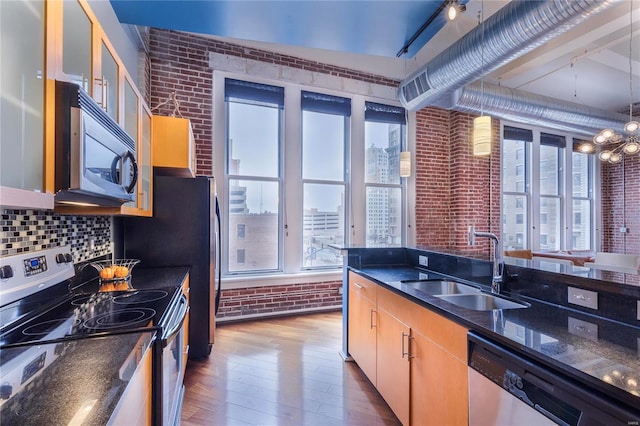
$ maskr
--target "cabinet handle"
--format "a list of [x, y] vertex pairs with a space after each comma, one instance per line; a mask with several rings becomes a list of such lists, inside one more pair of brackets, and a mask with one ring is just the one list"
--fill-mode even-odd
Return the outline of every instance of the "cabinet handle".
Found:
[[376, 327], [376, 326], [373, 322], [374, 315], [373, 315], [376, 311], [372, 309], [370, 309], [370, 329], [372, 329]]
[[354, 281], [354, 286], [358, 288], [358, 289], [362, 289], [363, 287], [363, 286], [355, 282]]
[[[403, 358], [407, 357], [407, 361], [410, 361], [411, 358], [413, 358], [410, 353], [411, 344], [410, 341], [412, 338], [410, 334], [402, 332], [401, 340], [402, 342], [402, 358]], [[405, 350], [405, 336], [407, 342]]]
[[108, 89], [109, 83], [107, 79], [103, 76], [102, 77], [103, 102], [103, 108], [105, 112], [109, 112], [109, 108]]

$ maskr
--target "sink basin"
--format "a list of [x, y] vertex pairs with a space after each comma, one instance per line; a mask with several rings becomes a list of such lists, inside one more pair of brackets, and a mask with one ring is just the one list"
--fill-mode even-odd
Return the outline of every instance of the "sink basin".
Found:
[[489, 294], [481, 293], [479, 294], [461, 294], [439, 295], [435, 296], [440, 299], [464, 308], [475, 310], [484, 311], [500, 309], [507, 309], [528, 308], [527, 304], [517, 302], [498, 297]]
[[415, 289], [431, 295], [453, 295], [457, 294], [480, 293], [480, 289], [472, 286], [446, 280], [418, 280], [414, 281], [404, 281], [401, 283]]

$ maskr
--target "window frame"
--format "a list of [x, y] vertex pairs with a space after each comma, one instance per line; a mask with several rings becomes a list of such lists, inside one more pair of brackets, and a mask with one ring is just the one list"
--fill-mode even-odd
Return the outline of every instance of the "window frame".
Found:
[[[500, 192], [502, 201], [505, 195], [514, 195], [525, 196], [528, 202], [525, 220], [526, 224], [524, 237], [527, 242], [526, 247], [532, 250], [540, 250], [542, 226], [541, 207], [548, 199], [558, 200], [560, 207], [559, 250], [573, 250], [573, 227], [574, 223], [573, 208], [573, 201], [589, 199], [591, 208], [590, 228], [591, 236], [591, 250], [598, 250], [600, 242], [598, 219], [600, 192], [600, 176], [595, 155], [588, 156], [589, 183], [589, 197], [578, 197], [573, 195], [573, 170], [572, 157], [574, 140], [579, 138], [572, 134], [556, 130], [535, 127], [518, 123], [501, 121], [500, 142], [501, 165], [504, 164], [504, 142], [505, 126], [512, 127], [532, 132], [533, 140], [525, 143], [530, 143], [530, 155], [527, 155], [529, 150], [525, 149], [525, 173], [524, 180], [529, 182], [525, 187], [525, 193], [504, 191]], [[558, 154], [558, 195], [542, 195], [540, 185], [540, 154], [542, 134], [564, 138], [566, 145], [560, 147]], [[506, 235], [504, 220], [501, 224], [501, 235]], [[501, 201], [501, 212], [504, 216], [504, 203]], [[503, 175], [501, 171], [501, 184], [503, 188]]]

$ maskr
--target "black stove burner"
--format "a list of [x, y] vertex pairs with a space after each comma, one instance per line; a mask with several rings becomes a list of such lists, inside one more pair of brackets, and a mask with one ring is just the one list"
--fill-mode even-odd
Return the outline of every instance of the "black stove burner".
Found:
[[88, 329], [99, 330], [106, 330], [117, 329], [138, 324], [142, 324], [149, 321], [155, 316], [156, 312], [154, 309], [148, 308], [129, 308], [125, 309], [115, 310], [102, 314], [96, 316], [85, 321], [83, 325]]
[[114, 298], [111, 293], [93, 293], [95, 294], [77, 296], [71, 301], [71, 305], [76, 306], [83, 306], [89, 304], [94, 306], [98, 304], [103, 304], [107, 302], [111, 302]]
[[[36, 324], [29, 326], [22, 330], [22, 334], [29, 336], [43, 336], [48, 334], [52, 332], [65, 323], [69, 318], [63, 318], [61, 319], [49, 320], [40, 322]], [[72, 327], [78, 324], [77, 320], [72, 326]]]
[[149, 290], [147, 291], [143, 291], [131, 292], [119, 295], [113, 298], [113, 302], [116, 304], [121, 304], [126, 305], [133, 304], [156, 301], [164, 298], [168, 296], [169, 292], [162, 290]]

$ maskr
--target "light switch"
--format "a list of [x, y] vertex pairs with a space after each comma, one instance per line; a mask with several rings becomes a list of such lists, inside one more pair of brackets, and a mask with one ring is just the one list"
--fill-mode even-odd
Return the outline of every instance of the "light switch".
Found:
[[578, 288], [568, 287], [568, 301], [569, 303], [593, 309], [598, 310], [598, 292], [590, 291]]

